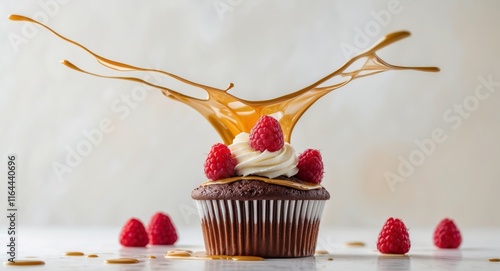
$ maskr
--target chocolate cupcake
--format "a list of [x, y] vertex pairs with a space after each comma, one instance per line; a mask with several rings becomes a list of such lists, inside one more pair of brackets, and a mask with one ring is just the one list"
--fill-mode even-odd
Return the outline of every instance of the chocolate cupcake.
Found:
[[291, 145], [283, 141], [281, 128], [276, 120], [268, 116], [263, 116], [249, 134], [242, 133], [236, 137], [231, 145], [217, 144], [212, 147], [205, 164], [205, 172], [209, 180], [193, 190], [192, 195], [199, 211], [207, 255], [247, 255], [271, 258], [284, 257], [301, 257], [314, 255], [321, 216], [325, 203], [330, 196], [327, 190], [320, 185], [323, 174], [323, 166], [319, 152], [315, 150], [307, 150], [297, 157]]

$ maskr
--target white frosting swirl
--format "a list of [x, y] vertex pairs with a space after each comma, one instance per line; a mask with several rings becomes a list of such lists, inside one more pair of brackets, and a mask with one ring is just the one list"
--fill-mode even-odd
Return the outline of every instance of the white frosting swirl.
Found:
[[253, 175], [264, 176], [270, 178], [274, 178], [283, 175], [289, 177], [295, 175], [298, 171], [297, 165], [298, 161], [295, 151], [291, 145], [285, 142], [283, 148], [274, 152], [270, 152], [266, 150], [264, 152], [256, 151], [249, 146], [249, 133], [241, 133], [236, 136], [229, 148], [233, 156], [237, 160], [237, 164], [235, 168], [237, 174], [243, 176]]

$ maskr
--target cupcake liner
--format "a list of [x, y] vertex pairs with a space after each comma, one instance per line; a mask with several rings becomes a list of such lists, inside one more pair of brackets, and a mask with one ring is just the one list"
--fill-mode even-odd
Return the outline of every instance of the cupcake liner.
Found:
[[300, 257], [314, 255], [321, 216], [326, 200], [199, 200], [195, 200], [201, 221], [207, 254], [212, 255], [249, 255], [265, 257]]

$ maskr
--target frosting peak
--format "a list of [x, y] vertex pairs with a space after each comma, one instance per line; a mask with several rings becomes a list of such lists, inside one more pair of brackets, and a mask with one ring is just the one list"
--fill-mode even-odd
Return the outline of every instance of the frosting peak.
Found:
[[273, 152], [266, 151], [262, 152], [254, 150], [249, 146], [249, 134], [242, 132], [235, 137], [232, 144], [228, 146], [237, 162], [235, 169], [237, 174], [243, 176], [253, 175], [264, 176], [270, 178], [274, 178], [283, 175], [289, 177], [294, 176], [298, 171], [297, 165], [298, 159], [294, 149], [290, 144], [285, 142], [283, 148], [277, 151]]

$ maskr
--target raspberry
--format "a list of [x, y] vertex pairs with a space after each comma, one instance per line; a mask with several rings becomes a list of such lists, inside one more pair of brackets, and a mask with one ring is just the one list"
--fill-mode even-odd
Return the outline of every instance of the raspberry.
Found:
[[144, 247], [148, 244], [149, 240], [148, 235], [146, 231], [142, 222], [135, 218], [130, 218], [126, 223], [122, 229], [119, 237], [119, 241], [123, 246], [132, 247]]
[[445, 218], [438, 224], [435, 230], [433, 235], [434, 243], [437, 247], [442, 248], [458, 248], [460, 245], [462, 240], [461, 235], [459, 230], [451, 219]]
[[399, 219], [390, 217], [385, 223], [379, 235], [377, 243], [377, 248], [381, 253], [396, 254], [404, 254], [408, 252], [411, 246], [408, 232], [406, 227], [404, 223]]
[[217, 180], [234, 176], [235, 172], [236, 160], [232, 156], [230, 149], [225, 145], [221, 143], [216, 143], [218, 144], [213, 145], [206, 159], [204, 166], [204, 171], [207, 178], [213, 180]]
[[296, 177], [304, 181], [318, 184], [322, 181], [324, 168], [321, 155], [318, 150], [311, 149], [307, 149], [302, 153], [298, 156], [298, 165], [297, 163], [298, 172], [296, 175]]
[[264, 115], [258, 121], [252, 129], [251, 129], [249, 137], [249, 144], [251, 148], [257, 151], [264, 152], [266, 149], [270, 152], [274, 152], [279, 150], [283, 148], [284, 144], [284, 138], [282, 129], [278, 121], [274, 118], [270, 116]]
[[152, 217], [148, 225], [147, 232], [148, 230], [149, 240], [150, 244], [157, 245], [173, 245], [178, 239], [177, 235], [176, 230], [169, 216], [161, 212], [158, 212]]

